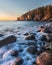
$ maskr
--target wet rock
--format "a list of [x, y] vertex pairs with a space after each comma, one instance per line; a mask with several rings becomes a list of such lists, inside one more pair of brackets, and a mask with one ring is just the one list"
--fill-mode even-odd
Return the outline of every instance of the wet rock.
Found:
[[18, 33], [18, 35], [21, 35], [21, 33]]
[[36, 54], [39, 55], [43, 52], [40, 50], [39, 52], [38, 50]]
[[23, 49], [21, 48], [17, 51], [19, 52], [23, 52]]
[[45, 48], [45, 49], [49, 49], [47, 48], [52, 49], [52, 34], [48, 34], [45, 36], [44, 34], [41, 38], [41, 42], [42, 40]]
[[47, 51], [52, 51], [52, 49], [48, 48], [45, 48], [45, 51], [49, 50]]
[[52, 65], [52, 49], [51, 51], [47, 51], [43, 52], [40, 56], [37, 57], [36, 61], [37, 65]]
[[26, 36], [30, 34], [26, 33], [24, 35]]
[[33, 35], [29, 35], [24, 39], [27, 40], [34, 40], [35, 38], [35, 36]]
[[37, 51], [36, 54], [39, 55], [46, 50], [44, 46], [41, 46], [40, 50]]
[[48, 41], [51, 42], [52, 42], [52, 33], [50, 34], [48, 34]]
[[16, 58], [16, 59], [13, 65], [21, 65], [23, 63], [23, 59], [21, 58]]
[[45, 37], [47, 38], [47, 43], [46, 41], [45, 45], [46, 50], [48, 48], [52, 49], [52, 34], [49, 34]]
[[32, 65], [36, 65], [36, 64], [35, 60], [32, 64]]
[[44, 25], [40, 26], [40, 32], [44, 32], [45, 31], [45, 27], [43, 26]]
[[52, 40], [52, 32], [51, 34], [43, 35], [42, 36], [40, 40], [42, 41], [51, 42]]
[[29, 35], [36, 35], [36, 32], [29, 32]]
[[17, 57], [18, 53], [18, 51], [16, 50], [12, 50], [11, 52], [11, 56]]
[[38, 55], [39, 55], [46, 50], [44, 49], [42, 49], [42, 48], [35, 53]]
[[49, 27], [46, 27], [45, 29], [45, 33], [52, 33], [52, 32]]
[[45, 33], [52, 33], [52, 23], [51, 23], [46, 26], [45, 27]]
[[36, 47], [30, 47], [26, 50], [31, 54], [35, 54], [37, 51]]
[[1, 47], [8, 44], [12, 43], [16, 41], [16, 37], [13, 35], [9, 36], [7, 38], [0, 40], [0, 47]]
[[45, 45], [45, 49], [49, 49], [47, 48], [52, 49], [52, 42], [47, 42]]
[[41, 32], [41, 30], [37, 30], [36, 32]]
[[47, 39], [45, 35], [43, 35], [42, 34], [41, 41], [47, 41]]
[[32, 60], [30, 57], [26, 57], [26, 59], [27, 61]]

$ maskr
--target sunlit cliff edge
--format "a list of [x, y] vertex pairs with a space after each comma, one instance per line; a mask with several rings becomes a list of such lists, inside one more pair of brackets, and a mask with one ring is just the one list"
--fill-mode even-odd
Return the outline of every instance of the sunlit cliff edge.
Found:
[[29, 11], [24, 14], [20, 16], [22, 17], [18, 17], [17, 20], [20, 21], [36, 21], [34, 20], [39, 21], [52, 21], [52, 5], [48, 5], [46, 6], [40, 7], [30, 11]]

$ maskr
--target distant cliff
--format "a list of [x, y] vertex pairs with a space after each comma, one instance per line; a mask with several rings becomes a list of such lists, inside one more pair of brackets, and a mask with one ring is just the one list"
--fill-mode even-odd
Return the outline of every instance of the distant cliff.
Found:
[[39, 21], [52, 21], [52, 5], [46, 5], [48, 6], [40, 7], [38, 8], [28, 12], [24, 14], [20, 17], [17, 18], [17, 20], [23, 21], [26, 20], [24, 21], [29, 21], [33, 20], [34, 22], [34, 20]]

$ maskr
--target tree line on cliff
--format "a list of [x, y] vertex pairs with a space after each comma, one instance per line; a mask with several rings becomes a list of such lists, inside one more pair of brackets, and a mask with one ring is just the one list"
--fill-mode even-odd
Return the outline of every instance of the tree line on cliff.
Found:
[[41, 21], [52, 21], [52, 5], [49, 5], [41, 7], [35, 9], [31, 11], [29, 11], [21, 16], [17, 18], [17, 20], [24, 21], [33, 21], [31, 20], [36, 21], [34, 20]]

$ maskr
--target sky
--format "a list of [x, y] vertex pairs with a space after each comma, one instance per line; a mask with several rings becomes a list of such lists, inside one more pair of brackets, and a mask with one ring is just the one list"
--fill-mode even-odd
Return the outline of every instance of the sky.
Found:
[[52, 0], [0, 0], [0, 20], [16, 20], [17, 18], [18, 17], [25, 13], [25, 12], [29, 12], [27, 11], [32, 10], [38, 7], [46, 6], [47, 5], [51, 4], [52, 6]]

